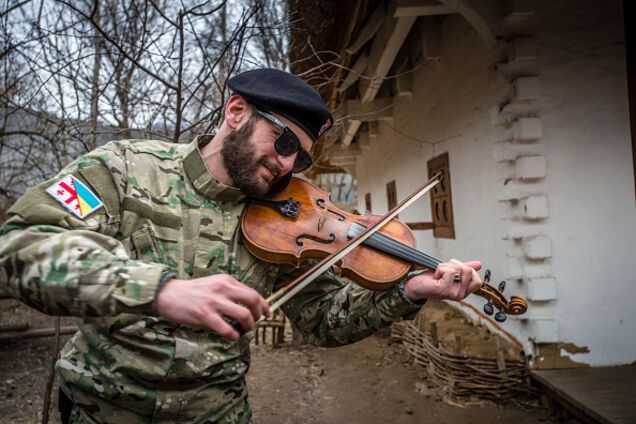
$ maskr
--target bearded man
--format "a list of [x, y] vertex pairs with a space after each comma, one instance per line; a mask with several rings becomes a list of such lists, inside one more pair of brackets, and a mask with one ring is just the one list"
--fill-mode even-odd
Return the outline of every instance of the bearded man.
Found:
[[[9, 211], [9, 219], [0, 229], [0, 289], [46, 314], [78, 317], [79, 331], [67, 342], [55, 367], [61, 384], [60, 401], [63, 422], [86, 423], [156, 423], [201, 422], [243, 423], [252, 421], [244, 378], [249, 366], [249, 332], [260, 317], [271, 315], [265, 297], [305, 270], [262, 262], [248, 252], [242, 242], [239, 221], [246, 197], [262, 197], [276, 184], [284, 184], [292, 173], [303, 171], [312, 165], [311, 146], [334, 122], [322, 99], [309, 85], [288, 72], [262, 68], [237, 75], [227, 82], [233, 93], [224, 109], [223, 121], [215, 135], [200, 136], [187, 145], [145, 140], [129, 140], [110, 142], [71, 163], [54, 178], [29, 190]], [[401, 317], [415, 314], [427, 298], [461, 299], [480, 288], [479, 263], [453, 261], [441, 264], [436, 271], [415, 276], [387, 291], [375, 292], [342, 282], [328, 271], [284, 305], [283, 311], [308, 342], [323, 346], [338, 346], [360, 340]], [[242, 336], [229, 322], [238, 323], [246, 334]], [[459, 273], [462, 282], [452, 282]]]

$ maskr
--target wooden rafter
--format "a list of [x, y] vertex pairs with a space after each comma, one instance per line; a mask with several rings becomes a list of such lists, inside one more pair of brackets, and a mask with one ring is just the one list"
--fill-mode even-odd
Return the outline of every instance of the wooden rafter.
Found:
[[[416, 17], [409, 17], [399, 18], [387, 17], [377, 31], [372, 43], [368, 59], [367, 74], [371, 79], [363, 81], [360, 97], [361, 103], [368, 103], [373, 100], [376, 96], [384, 79], [387, 75], [392, 65], [395, 58], [415, 21]], [[361, 124], [360, 120], [352, 120], [347, 124], [345, 136], [342, 140], [342, 144], [346, 146], [350, 145]], [[395, 10], [396, 5], [393, 1], [391, 11]]]
[[374, 36], [382, 24], [386, 17], [385, 4], [380, 4], [371, 15], [365, 25], [359, 32], [354, 42], [346, 48], [346, 52], [351, 55], [355, 54], [362, 46]]
[[455, 10], [464, 17], [480, 36], [489, 48], [493, 48], [496, 46], [497, 42], [496, 38], [490, 29], [484, 18], [472, 7], [464, 0], [440, 0], [440, 2], [452, 9]]
[[[393, 64], [402, 45], [418, 16], [425, 16], [455, 13], [461, 14], [477, 32], [488, 47], [493, 48], [497, 42], [495, 37], [482, 16], [464, 0], [392, 0], [386, 13], [383, 3], [374, 11], [363, 30], [359, 33], [354, 42], [346, 51], [351, 52], [357, 51], [374, 36], [369, 52], [360, 57], [350, 72], [338, 88], [338, 92], [344, 92], [354, 83], [359, 80], [360, 75], [364, 73], [368, 79], [360, 81], [359, 98], [360, 105], [374, 101], [382, 84]], [[344, 134], [341, 138], [342, 145], [349, 146], [360, 128], [362, 121], [358, 119], [348, 119], [344, 125]], [[347, 105], [339, 105], [339, 111], [344, 115], [349, 114]]]
[[393, 16], [396, 17], [421, 16], [429, 16], [446, 14], [457, 13], [457, 11], [446, 5], [434, 0], [397, 0], [396, 5], [396, 10]]

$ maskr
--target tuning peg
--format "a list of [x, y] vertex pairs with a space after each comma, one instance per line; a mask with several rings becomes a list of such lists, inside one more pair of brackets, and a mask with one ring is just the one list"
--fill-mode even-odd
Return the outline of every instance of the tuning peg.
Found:
[[494, 317], [497, 322], [502, 322], [506, 321], [507, 317], [507, 316], [504, 312], [500, 312], [500, 311], [496, 313]]
[[485, 272], [484, 279], [485, 282], [490, 282], [491, 272], [488, 268]]
[[483, 308], [484, 312], [488, 315], [493, 315], [494, 312], [494, 308], [492, 302], [489, 300], [484, 306]]
[[503, 292], [505, 288], [506, 284], [506, 281], [501, 281], [498, 286], [498, 290], [501, 292]]

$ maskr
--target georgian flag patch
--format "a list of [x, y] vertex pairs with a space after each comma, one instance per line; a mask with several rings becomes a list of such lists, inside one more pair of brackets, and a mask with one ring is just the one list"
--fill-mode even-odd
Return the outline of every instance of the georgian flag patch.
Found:
[[47, 188], [46, 192], [50, 195], [76, 216], [82, 219], [89, 215], [103, 206], [102, 201], [85, 185], [73, 176], [69, 175], [58, 182]]

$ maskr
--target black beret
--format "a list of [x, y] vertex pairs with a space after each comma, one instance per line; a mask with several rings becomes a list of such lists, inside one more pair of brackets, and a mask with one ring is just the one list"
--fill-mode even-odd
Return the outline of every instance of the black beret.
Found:
[[229, 79], [228, 85], [232, 91], [243, 96], [256, 107], [271, 112], [277, 113], [298, 125], [311, 137], [316, 140], [333, 125], [333, 118], [319, 94], [309, 85], [298, 77], [290, 73], [275, 69], [258, 69], [242, 73]]

